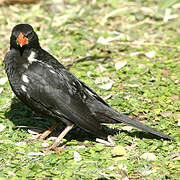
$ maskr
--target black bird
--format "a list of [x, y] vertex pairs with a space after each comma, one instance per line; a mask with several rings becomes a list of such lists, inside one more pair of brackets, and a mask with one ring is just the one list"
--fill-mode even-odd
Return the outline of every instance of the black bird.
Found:
[[10, 50], [6, 55], [4, 60], [5, 68], [11, 87], [14, 92], [19, 99], [35, 111], [44, 115], [50, 116], [57, 120], [57, 124], [52, 127], [41, 135], [40, 139], [44, 138], [52, 132], [54, 128], [58, 126], [60, 122], [64, 123], [66, 127], [50, 148], [54, 148], [60, 144], [60, 140], [71, 130], [74, 125], [76, 125], [85, 130], [101, 138], [107, 138], [107, 134], [101, 125], [101, 123], [118, 123], [122, 122], [151, 133], [167, 140], [175, 140], [163, 133], [121, 114], [112, 108], [99, 96], [83, 82], [78, 79], [72, 74], [51, 55], [40, 47], [38, 37], [30, 24], [19, 24], [14, 27], [10, 39]]

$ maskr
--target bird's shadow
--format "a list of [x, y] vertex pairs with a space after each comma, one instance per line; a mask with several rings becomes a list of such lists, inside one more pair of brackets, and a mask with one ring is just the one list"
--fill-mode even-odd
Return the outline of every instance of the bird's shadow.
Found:
[[[11, 107], [5, 112], [5, 117], [7, 118], [15, 125], [14, 128], [18, 128], [22, 129], [26, 131], [29, 129], [33, 129], [33, 130], [41, 133], [56, 123], [57, 122], [53, 119], [49, 117], [44, 117], [41, 115], [35, 113], [29, 108], [15, 97], [15, 98], [12, 99]], [[93, 135], [76, 126], [66, 135], [66, 137], [67, 141], [76, 140], [80, 142], [83, 142], [84, 140], [95, 141], [96, 137], [96, 136]], [[148, 133], [140, 131], [128, 132], [129, 131], [120, 130], [116, 128], [109, 128], [108, 126], [104, 126], [105, 130], [109, 135], [113, 135], [113, 136], [122, 132], [125, 132], [128, 136], [140, 138], [140, 139], [145, 138], [149, 139], [158, 138]], [[61, 125], [55, 129], [50, 136], [55, 136], [56, 138], [65, 127], [65, 125]]]

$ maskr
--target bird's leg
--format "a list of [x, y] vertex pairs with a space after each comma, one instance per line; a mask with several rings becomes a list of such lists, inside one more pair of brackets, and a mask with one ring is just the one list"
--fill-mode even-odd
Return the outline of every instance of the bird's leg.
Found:
[[104, 145], [109, 146], [115, 146], [115, 143], [110, 137], [109, 135], [107, 138], [108, 141], [98, 138], [96, 138], [96, 142], [98, 142]]
[[50, 147], [47, 148], [49, 149], [55, 149], [60, 143], [60, 142], [67, 133], [73, 128], [74, 124], [71, 124], [67, 125], [67, 126], [61, 133]]
[[42, 133], [37, 139], [38, 140], [43, 140], [51, 133], [53, 133], [51, 132], [61, 124], [63, 123], [61, 122], [57, 122], [56, 124], [52, 126], [47, 130]]

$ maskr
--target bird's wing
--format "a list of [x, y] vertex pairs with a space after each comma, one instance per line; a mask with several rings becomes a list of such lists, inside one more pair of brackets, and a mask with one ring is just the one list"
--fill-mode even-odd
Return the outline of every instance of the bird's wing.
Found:
[[[67, 70], [61, 66], [59, 67], [51, 66], [54, 64], [48, 64], [41, 61], [36, 61], [31, 64], [28, 69], [24, 75], [28, 78], [29, 81], [26, 87], [27, 95], [31, 101], [35, 101], [31, 104], [36, 104], [35, 108], [39, 106], [39, 109], [43, 108], [47, 109], [53, 116], [53, 114], [59, 117], [62, 117], [86, 130], [98, 135], [99, 136], [105, 136], [105, 133], [102, 128], [99, 122], [94, 118], [93, 114], [88, 107], [86, 103], [87, 98], [89, 98], [90, 92], [90, 88], [86, 92], [84, 85], [74, 76]], [[92, 96], [96, 96], [96, 93], [92, 92]]]

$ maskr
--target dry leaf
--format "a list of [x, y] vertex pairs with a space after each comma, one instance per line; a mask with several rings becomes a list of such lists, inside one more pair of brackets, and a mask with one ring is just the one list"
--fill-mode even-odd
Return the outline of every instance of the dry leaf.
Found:
[[135, 81], [139, 79], [137, 78], [134, 76], [130, 78], [130, 81]]
[[124, 34], [120, 34], [120, 35], [113, 37], [107, 37], [106, 39], [103, 37], [99, 37], [97, 41], [97, 43], [99, 43], [105, 45], [106, 45], [111, 42], [114, 41], [118, 40], [123, 39], [125, 38]]
[[129, 95], [125, 96], [124, 95], [124, 99], [125, 99], [129, 100], [131, 96]]
[[139, 87], [139, 85], [137, 84], [129, 84], [126, 86], [133, 87]]
[[0, 124], [0, 132], [4, 131], [6, 127], [7, 126], [5, 126], [2, 124]]
[[95, 69], [95, 72], [103, 72], [107, 70], [108, 69], [104, 68], [101, 64], [98, 64], [98, 68]]
[[35, 128], [31, 128], [33, 129], [28, 129], [28, 133], [32, 135], [37, 135], [41, 133], [43, 131]]
[[178, 121], [178, 125], [180, 128], [180, 121]]
[[178, 78], [175, 76], [171, 76], [172, 81], [173, 80], [176, 80]]
[[45, 154], [41, 152], [30, 152], [26, 155], [31, 156], [45, 156]]
[[122, 129], [129, 132], [134, 128], [132, 126], [125, 126], [120, 129]]
[[172, 94], [171, 97], [172, 100], [178, 100], [179, 98], [179, 96], [175, 94]]
[[117, 156], [121, 156], [126, 155], [126, 149], [122, 146], [118, 145], [118, 146], [113, 147], [112, 152], [111, 150], [112, 155]]
[[162, 73], [164, 76], [168, 76], [171, 72], [171, 70], [168, 70], [164, 69], [163, 68]]
[[173, 117], [176, 118], [180, 118], [180, 114], [173, 114]]
[[126, 61], [120, 61], [116, 63], [115, 64], [115, 69], [118, 70], [125, 66], [127, 63]]
[[[17, 176], [15, 175], [17, 174], [12, 171], [8, 171], [8, 175], [13, 176]], [[13, 179], [13, 178], [12, 177], [12, 179]]]
[[26, 142], [22, 141], [23, 142], [18, 142], [14, 144], [17, 146], [21, 146], [26, 145]]
[[171, 13], [172, 9], [168, 8], [167, 8], [165, 12], [165, 15], [163, 20], [165, 23], [169, 21], [167, 20], [178, 18], [178, 14], [175, 14], [171, 15]]
[[74, 161], [77, 162], [82, 160], [82, 159], [80, 155], [77, 151], [74, 151]]
[[4, 85], [8, 80], [8, 78], [6, 77], [4, 77], [0, 79], [0, 85]]
[[180, 153], [174, 153], [171, 155], [171, 159], [172, 161], [179, 160], [180, 160]]
[[48, 147], [49, 145], [49, 143], [45, 142], [43, 144], [42, 142], [42, 147]]
[[90, 71], [87, 72], [87, 77], [90, 78], [91, 78], [91, 76], [92, 72]]
[[4, 87], [0, 87], [0, 95], [2, 93], [4, 89], [2, 88]]
[[153, 58], [155, 55], [155, 51], [151, 51], [144, 54], [149, 58]]
[[167, 117], [173, 114], [171, 113], [173, 112], [160, 112], [162, 113], [158, 113], [163, 117]]
[[99, 43], [104, 45], [108, 44], [108, 40], [103, 37], [99, 37], [97, 41], [97, 43]]
[[138, 64], [139, 69], [140, 68], [144, 68], [143, 69], [147, 68], [147, 66], [143, 64]]
[[109, 99], [112, 97], [112, 94], [110, 94], [108, 95], [102, 99], [106, 100]]
[[134, 52], [130, 53], [130, 55], [131, 57], [136, 56], [140, 54], [140, 52]]
[[108, 82], [110, 83], [105, 84], [99, 87], [102, 89], [106, 90], [110, 90], [112, 88], [113, 82]]
[[146, 170], [142, 172], [143, 175], [146, 176], [144, 175], [149, 175], [157, 171], [158, 170]]
[[150, 82], [155, 82], [156, 79], [153, 77], [150, 79]]
[[141, 155], [140, 158], [145, 159], [149, 161], [155, 161], [156, 160], [156, 156], [152, 153], [145, 153]]
[[95, 84], [99, 84], [104, 83], [110, 81], [110, 79], [111, 78], [107, 77], [103, 76], [105, 77], [97, 77], [95, 80]]
[[48, 140], [53, 141], [57, 139], [57, 137], [52, 137], [54, 136], [50, 137], [49, 136]]

